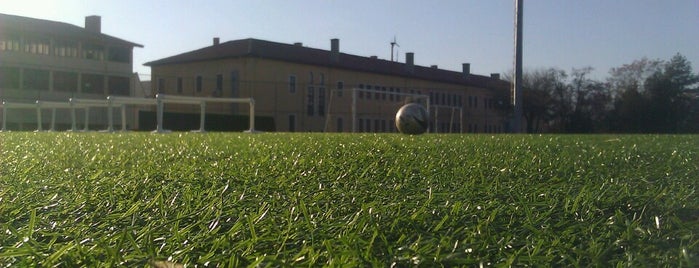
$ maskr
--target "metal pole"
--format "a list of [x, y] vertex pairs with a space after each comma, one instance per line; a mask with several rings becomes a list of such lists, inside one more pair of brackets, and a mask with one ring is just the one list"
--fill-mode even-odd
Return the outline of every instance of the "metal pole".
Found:
[[161, 133], [164, 132], [163, 127], [163, 101], [161, 96], [160, 95], [156, 95], [157, 111], [156, 119], [157, 121], [157, 127], [156, 131], [157, 133]]
[[122, 104], [121, 107], [121, 113], [122, 131], [127, 131], [126, 124], [126, 104]]
[[522, 72], [523, 28], [523, 0], [515, 0], [516, 18], [515, 26], [516, 30], [515, 43], [515, 67], [513, 91], [513, 95], [512, 100], [514, 108], [513, 122], [512, 127], [512, 132], [517, 133], [521, 133], [522, 104], [522, 97], [521, 93], [522, 89]]
[[55, 131], [55, 126], [56, 112], [56, 108], [52, 108], [52, 114], [50, 127], [49, 131]]
[[250, 98], [250, 117], [249, 121], [250, 130], [249, 130], [252, 134], [255, 130], [255, 102], [253, 98]]
[[7, 115], [7, 109], [5, 101], [2, 101], [3, 107], [3, 118], [2, 129], [0, 131], [7, 131], [6, 127]]
[[89, 107], [85, 107], [85, 117], [84, 130], [82, 130], [86, 132], [89, 131]]
[[356, 106], [357, 90], [358, 89], [354, 88], [352, 90], [352, 103], [351, 107], [352, 127], [352, 133], [356, 133], [357, 132], [356, 127]]
[[35, 130], [39, 132], [42, 131], [42, 115], [41, 110], [40, 101], [36, 101], [37, 120], [37, 130]]
[[199, 132], [205, 132], [205, 119], [206, 103], [205, 101], [201, 101], [200, 106], [200, 127]]

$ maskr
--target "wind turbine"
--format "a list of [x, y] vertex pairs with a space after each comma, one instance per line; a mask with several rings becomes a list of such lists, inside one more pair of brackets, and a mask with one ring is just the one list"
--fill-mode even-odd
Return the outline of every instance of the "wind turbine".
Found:
[[396, 40], [396, 39], [395, 35], [394, 38], [392, 42], [390, 43], [391, 45], [391, 61], [394, 61], [394, 46], [400, 47]]

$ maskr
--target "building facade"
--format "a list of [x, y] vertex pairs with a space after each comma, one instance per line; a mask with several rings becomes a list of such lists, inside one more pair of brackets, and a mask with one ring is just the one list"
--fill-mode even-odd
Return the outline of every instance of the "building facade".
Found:
[[[85, 26], [81, 27], [65, 23], [5, 14], [0, 14], [0, 79], [0, 98], [6, 101], [31, 103], [37, 100], [66, 102], [71, 98], [105, 99], [109, 95], [133, 95], [135, 81], [133, 76], [133, 48], [144, 46], [101, 33], [101, 16], [89, 16], [85, 18]], [[12, 129], [31, 129], [35, 127], [37, 119], [33, 113], [14, 112], [6, 117]], [[67, 128], [69, 117], [66, 111], [59, 111], [58, 121], [61, 128]], [[91, 115], [95, 122], [104, 122], [105, 112], [95, 109]]]
[[[406, 53], [406, 62], [397, 62], [348, 54], [339, 52], [339, 39], [331, 39], [329, 50], [305, 47], [301, 44], [286, 44], [254, 39], [245, 39], [220, 43], [217, 37], [211, 46], [146, 63], [151, 68], [152, 82], [152, 92], [187, 96], [216, 97], [255, 98], [255, 114], [272, 118], [274, 131], [335, 132], [395, 132], [394, 116], [397, 110], [406, 102], [419, 101], [430, 108], [430, 132], [445, 133], [483, 132], [492, 133], [505, 132], [507, 127], [506, 107], [510, 84], [499, 79], [499, 75], [483, 76], [470, 74], [470, 64], [464, 64], [461, 72], [442, 70], [435, 66], [427, 67], [414, 65], [414, 53]], [[248, 114], [248, 108], [241, 104], [231, 105], [207, 105], [207, 113], [230, 114]], [[191, 105], [171, 105], [170, 112], [199, 113], [199, 107]]]

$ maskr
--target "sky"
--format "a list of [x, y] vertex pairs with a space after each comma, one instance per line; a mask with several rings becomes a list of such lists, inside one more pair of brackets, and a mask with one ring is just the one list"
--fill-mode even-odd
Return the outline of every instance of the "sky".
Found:
[[[221, 42], [250, 38], [286, 43], [302, 42], [304, 46], [329, 50], [331, 38], [340, 38], [340, 52], [362, 56], [374, 56], [389, 60], [391, 56], [391, 43], [395, 37], [397, 60], [404, 62], [406, 52], [415, 52], [415, 64], [425, 66], [437, 65], [442, 69], [461, 71], [461, 63], [471, 63], [471, 73], [485, 75], [511, 72], [513, 68], [514, 48], [514, 0], [445, 0], [435, 1], [413, 0], [348, 0], [344, 1], [322, 0], [197, 0], [0, 0], [0, 13], [52, 20], [83, 26], [85, 16], [101, 15], [103, 33], [143, 45], [134, 49], [134, 71], [140, 73], [143, 80], [149, 80], [150, 68], [143, 63], [210, 46], [214, 37], [219, 37]], [[574, 68], [593, 67], [592, 78], [602, 80], [608, 77], [609, 70], [642, 58], [668, 60], [679, 52], [692, 63], [693, 71], [697, 74], [699, 63], [699, 1], [695, 0], [524, 0], [524, 37], [523, 60], [524, 70], [555, 67], [569, 72]]]

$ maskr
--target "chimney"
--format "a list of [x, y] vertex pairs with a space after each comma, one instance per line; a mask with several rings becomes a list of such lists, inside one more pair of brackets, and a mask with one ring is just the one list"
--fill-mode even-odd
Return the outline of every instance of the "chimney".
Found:
[[303, 43], [301, 42], [296, 42], [292, 44], [295, 46], [302, 47], [303, 45]]
[[490, 77], [497, 80], [500, 80], [500, 74], [498, 73], [492, 73], [491, 72]]
[[101, 33], [101, 17], [96, 15], [93, 15], [85, 17], [85, 29], [89, 31], [97, 33]]
[[408, 71], [408, 72], [413, 73], [414, 71], [414, 53], [412, 52], [407, 52], [406, 55], [406, 67]]
[[377, 57], [379, 56], [372, 55], [374, 56], [370, 56], [370, 59], [374, 59], [374, 60], [379, 58]]
[[433, 69], [438, 69], [438, 65], [431, 65], [430, 67]]
[[340, 40], [336, 38], [332, 39], [331, 40], [331, 54], [330, 52], [331, 61], [336, 63], [339, 62], [340, 54], [339, 49], [340, 43], [339, 45]]
[[462, 66], [462, 71], [464, 78], [467, 78], [470, 74], [470, 63], [463, 63]]
[[220, 44], [220, 38], [218, 37], [214, 37], [213, 40], [213, 45], [215, 46]]

